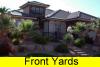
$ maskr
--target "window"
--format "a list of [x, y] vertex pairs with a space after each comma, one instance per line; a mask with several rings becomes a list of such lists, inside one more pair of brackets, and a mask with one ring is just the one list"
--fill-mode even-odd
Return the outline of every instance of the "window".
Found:
[[37, 9], [36, 7], [36, 13], [39, 13], [40, 12], [38, 7]]
[[35, 7], [32, 7], [32, 12], [35, 12]]
[[42, 15], [43, 11], [43, 8], [40, 8], [40, 12]]
[[44, 17], [45, 13], [45, 8], [39, 7], [32, 7], [31, 11], [30, 12], [30, 16], [39, 17]]

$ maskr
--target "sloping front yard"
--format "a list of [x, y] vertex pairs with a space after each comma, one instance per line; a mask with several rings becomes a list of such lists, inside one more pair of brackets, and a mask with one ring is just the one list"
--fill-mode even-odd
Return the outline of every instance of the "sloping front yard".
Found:
[[[24, 43], [23, 45], [16, 46], [18, 50], [17, 49], [16, 56], [71, 56], [70, 52], [63, 53], [62, 51], [62, 53], [60, 52], [55, 51], [55, 48], [61, 43], [57, 42], [59, 43], [55, 42], [51, 42], [45, 45], [37, 44], [33, 42], [26, 42], [28, 43]], [[60, 50], [60, 49], [59, 48], [59, 50]], [[67, 52], [67, 49], [66, 50]]]

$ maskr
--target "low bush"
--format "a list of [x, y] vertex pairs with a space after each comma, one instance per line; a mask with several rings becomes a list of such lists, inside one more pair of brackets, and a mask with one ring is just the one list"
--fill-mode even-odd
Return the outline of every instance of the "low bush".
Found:
[[73, 35], [68, 33], [64, 35], [63, 40], [67, 42], [72, 42], [73, 40]]
[[86, 43], [84, 38], [78, 38], [74, 41], [74, 45], [78, 47], [83, 47], [81, 46], [85, 45], [85, 43]]
[[54, 49], [56, 52], [63, 53], [68, 53], [69, 52], [67, 46], [67, 45], [62, 44], [60, 45], [59, 45]]
[[36, 43], [43, 44], [47, 44], [49, 42], [49, 38], [41, 35], [36, 35], [33, 37], [33, 41]]
[[11, 35], [11, 37], [10, 37], [12, 41], [13, 44], [15, 45], [19, 45], [21, 42], [20, 43], [21, 39], [21, 33], [18, 31], [14, 31]]

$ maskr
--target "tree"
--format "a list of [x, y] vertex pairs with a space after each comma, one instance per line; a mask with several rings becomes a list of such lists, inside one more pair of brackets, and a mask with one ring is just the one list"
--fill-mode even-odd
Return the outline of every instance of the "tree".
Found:
[[99, 19], [95, 20], [96, 26], [96, 27], [100, 29], [100, 17]]
[[5, 7], [1, 7], [0, 10], [0, 12], [1, 14], [8, 13], [8, 11], [9, 9]]
[[85, 22], [77, 22], [75, 26], [73, 26], [73, 33], [79, 33], [85, 30], [87, 25], [86, 26]]
[[6, 32], [12, 28], [13, 23], [10, 17], [10, 16], [5, 15], [1, 17], [0, 20], [0, 30], [3, 34], [4, 30]]
[[31, 21], [33, 20], [25, 20], [21, 22], [20, 23], [18, 26], [18, 28], [22, 35], [24, 39], [26, 39], [28, 35], [33, 35], [34, 31], [36, 30], [36, 26], [34, 22]]
[[9, 16], [5, 13], [8, 13], [8, 10], [10, 10], [5, 7], [1, 7], [0, 10], [1, 15], [0, 18], [0, 32], [1, 30], [3, 34], [3, 31], [7, 31], [13, 23], [12, 22], [10, 16]]
[[18, 25], [20, 26], [18, 26], [20, 31], [25, 32], [29, 32], [31, 30], [33, 23], [31, 20], [25, 20], [21, 22], [22, 23]]

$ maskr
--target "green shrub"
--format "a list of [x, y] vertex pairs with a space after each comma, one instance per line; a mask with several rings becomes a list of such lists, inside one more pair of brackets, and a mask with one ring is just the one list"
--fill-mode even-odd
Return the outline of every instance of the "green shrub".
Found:
[[83, 47], [81, 46], [85, 45], [85, 43], [86, 43], [84, 38], [78, 38], [74, 41], [74, 45], [78, 47]]
[[43, 44], [47, 44], [49, 42], [49, 38], [38, 34], [33, 36], [33, 41], [36, 43]]
[[63, 53], [68, 53], [69, 52], [67, 46], [67, 45], [62, 44], [60, 45], [59, 45], [54, 49], [56, 52]]
[[65, 35], [64, 36], [63, 40], [67, 42], [71, 42], [73, 39], [73, 38], [72, 34], [69, 34], [69, 33]]
[[31, 20], [26, 20], [22, 21], [20, 25], [18, 27], [19, 30], [25, 32], [29, 32], [31, 30], [33, 23]]
[[68, 33], [69, 34], [67, 34], [64, 36], [64, 40], [69, 41], [73, 39], [73, 36], [72, 35]]
[[75, 28], [80, 29], [78, 30], [82, 31], [86, 29], [86, 25], [85, 22], [77, 22]]
[[12, 32], [11, 36], [12, 42], [14, 45], [19, 45], [20, 44], [21, 36], [21, 31], [20, 33], [17, 29], [16, 31]]

